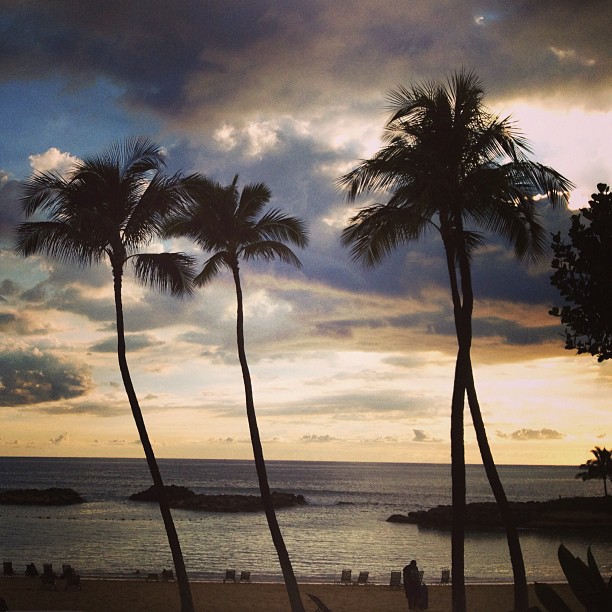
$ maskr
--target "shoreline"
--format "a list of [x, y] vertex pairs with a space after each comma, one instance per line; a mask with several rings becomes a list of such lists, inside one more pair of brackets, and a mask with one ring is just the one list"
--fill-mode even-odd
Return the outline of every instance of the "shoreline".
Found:
[[[0, 577], [0, 597], [5, 598], [10, 610], [79, 610], [83, 612], [126, 612], [143, 610], [149, 612], [179, 612], [180, 605], [177, 582], [146, 582], [144, 577], [118, 580], [82, 578], [82, 590], [65, 590], [65, 581], [57, 580], [57, 590], [43, 590], [39, 579], [20, 577]], [[191, 588], [196, 612], [285, 612], [289, 608], [286, 590], [283, 583], [224, 584], [220, 581], [191, 581]], [[348, 586], [300, 582], [299, 586], [306, 611], [311, 612], [317, 608], [307, 595], [316, 595], [335, 612], [405, 612], [407, 605], [403, 590], [392, 590], [382, 585]], [[513, 589], [511, 584], [466, 584], [466, 596], [470, 612], [511, 612], [513, 605]], [[428, 585], [429, 597], [429, 612], [450, 612], [452, 586]], [[577, 604], [566, 582], [552, 586], [571, 607]], [[530, 605], [539, 604], [534, 591], [534, 584], [529, 583]]]

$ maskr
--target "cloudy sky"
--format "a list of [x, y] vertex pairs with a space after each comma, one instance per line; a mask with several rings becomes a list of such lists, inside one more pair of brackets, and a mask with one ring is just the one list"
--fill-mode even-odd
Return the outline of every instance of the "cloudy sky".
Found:
[[[312, 237], [298, 270], [279, 264], [243, 265], [247, 345], [266, 456], [271, 459], [449, 462], [450, 401], [456, 344], [440, 242], [435, 235], [399, 251], [376, 270], [363, 270], [338, 243], [341, 230], [354, 211], [334, 185], [335, 179], [377, 150], [386, 115], [386, 94], [399, 84], [445, 79], [461, 67], [475, 70], [487, 88], [487, 106], [502, 116], [511, 115], [531, 142], [534, 158], [557, 169], [576, 184], [570, 206], [583, 207], [599, 182], [612, 182], [612, 50], [609, 37], [610, 8], [607, 2], [400, 1], [304, 0], [107, 0], [103, 2], [0, 0], [0, 343], [0, 453], [10, 455], [77, 456], [142, 456], [116, 364], [111, 274], [106, 265], [80, 270], [38, 256], [21, 260], [12, 253], [13, 227], [20, 221], [19, 184], [34, 171], [67, 171], [73, 162], [132, 135], [147, 135], [167, 150], [168, 171], [201, 172], [227, 184], [237, 172], [242, 184], [263, 181], [272, 189], [273, 205], [306, 220]], [[577, 464], [587, 459], [590, 447], [611, 443], [611, 366], [565, 352], [559, 322], [546, 313], [559, 299], [549, 281], [549, 258], [532, 268], [515, 263], [505, 245], [493, 239], [473, 262], [476, 297], [473, 356], [477, 386], [495, 457], [500, 463]], [[124, 287], [129, 362], [155, 449], [159, 457], [251, 458], [235, 343], [235, 298], [230, 277], [224, 276], [189, 299], [179, 300], [142, 289], [129, 276]], [[542, 208], [551, 232], [566, 224], [569, 212]], [[469, 417], [465, 426], [468, 461], [479, 462]], [[177, 241], [150, 247], [195, 252], [189, 243]]]

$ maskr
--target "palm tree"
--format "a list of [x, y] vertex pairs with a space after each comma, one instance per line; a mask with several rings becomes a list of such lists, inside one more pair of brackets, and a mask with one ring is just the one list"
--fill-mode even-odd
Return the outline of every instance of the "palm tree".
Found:
[[120, 372], [154, 484], [175, 567], [183, 612], [192, 612], [194, 608], [183, 557], [162, 479], [131, 378], [126, 357], [125, 333], [122, 300], [122, 281], [125, 265], [131, 261], [137, 279], [144, 284], [179, 295], [191, 292], [194, 260], [183, 253], [137, 253], [138, 249], [147, 244], [158, 231], [163, 218], [182, 201], [182, 179], [178, 174], [168, 178], [161, 172], [165, 164], [161, 149], [145, 138], [134, 138], [113, 146], [99, 156], [94, 156], [78, 163], [66, 178], [54, 173], [34, 174], [23, 186], [23, 210], [27, 217], [39, 213], [46, 216], [48, 220], [21, 223], [17, 228], [16, 251], [23, 256], [41, 253], [64, 262], [85, 265], [97, 264], [108, 257], [113, 276], [118, 344], [117, 349]]
[[466, 608], [464, 574], [465, 463], [463, 432], [464, 401], [466, 392], [485, 469], [505, 524], [515, 583], [515, 611], [528, 609], [526, 579], [519, 539], [488, 443], [474, 384], [471, 360], [473, 296], [470, 260], [485, 238], [472, 227], [501, 235], [510, 243], [519, 259], [537, 259], [543, 254], [547, 241], [536, 211], [536, 195], [546, 194], [554, 207], [564, 202], [571, 183], [551, 168], [529, 161], [529, 146], [508, 119], [501, 119], [490, 113], [483, 104], [484, 91], [475, 73], [460, 71], [444, 84], [432, 82], [392, 91], [389, 96], [391, 114], [385, 128], [383, 148], [337, 181], [347, 191], [349, 202], [362, 194], [383, 191], [392, 192], [387, 202], [366, 206], [352, 218], [342, 234], [342, 242], [351, 248], [353, 259], [367, 266], [375, 266], [398, 246], [420, 240], [430, 229], [438, 231], [442, 239], [449, 278], [458, 348], [451, 406], [451, 460], [453, 517], [452, 536], [453, 590], [453, 612], [464, 612]]
[[290, 559], [278, 523], [269, 486], [261, 440], [256, 417], [252, 385], [245, 349], [243, 307], [243, 297], [240, 278], [239, 262], [258, 259], [269, 261], [276, 258], [300, 268], [301, 263], [285, 242], [304, 248], [308, 242], [307, 232], [302, 221], [296, 217], [288, 216], [274, 209], [262, 214], [271, 197], [270, 189], [264, 183], [248, 184], [239, 193], [236, 174], [231, 185], [223, 186], [203, 176], [192, 178], [187, 189], [191, 198], [182, 211], [169, 217], [166, 226], [165, 236], [190, 237], [206, 253], [212, 253], [194, 280], [195, 284], [202, 286], [208, 283], [224, 268], [229, 269], [233, 276], [237, 300], [237, 348], [244, 384], [247, 416], [262, 501], [271, 535], [280, 563], [292, 611], [303, 612], [304, 608]]
[[580, 472], [576, 474], [576, 478], [580, 478], [584, 481], [594, 479], [602, 479], [604, 487], [604, 496], [608, 496], [607, 485], [607, 479], [612, 480], [612, 451], [597, 446], [590, 451], [596, 458], [587, 460], [586, 463], [579, 466]]

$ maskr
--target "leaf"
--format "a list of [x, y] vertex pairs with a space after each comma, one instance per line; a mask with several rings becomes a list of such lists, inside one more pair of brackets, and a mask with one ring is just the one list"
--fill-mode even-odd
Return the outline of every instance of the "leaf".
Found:
[[536, 582], [534, 586], [536, 594], [539, 600], [548, 612], [572, 612], [572, 611], [556, 592], [549, 585]]

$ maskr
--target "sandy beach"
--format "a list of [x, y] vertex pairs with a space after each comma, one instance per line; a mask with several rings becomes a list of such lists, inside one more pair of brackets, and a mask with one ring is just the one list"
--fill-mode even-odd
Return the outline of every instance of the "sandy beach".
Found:
[[[135, 580], [84, 579], [81, 591], [66, 591], [64, 581], [58, 580], [57, 590], [43, 590], [39, 579], [17, 578], [0, 578], [0, 596], [6, 600], [10, 610], [43, 610], [95, 612], [130, 612], [137, 610], [152, 612], [180, 611], [177, 583], [150, 582]], [[191, 586], [197, 612], [286, 612], [289, 608], [285, 589], [283, 584], [228, 584], [208, 582], [194, 582]], [[391, 590], [386, 586], [343, 586], [328, 584], [305, 584], [300, 586], [306, 610], [313, 611], [317, 608], [306, 594], [314, 594], [335, 612], [404, 612], [408, 610], [403, 591]], [[472, 612], [510, 612], [512, 608], [512, 585], [467, 585], [468, 609]], [[429, 612], [451, 612], [451, 586], [431, 585], [429, 589]], [[578, 609], [566, 584], [554, 586], [570, 605]], [[531, 584], [530, 604], [538, 603]]]

